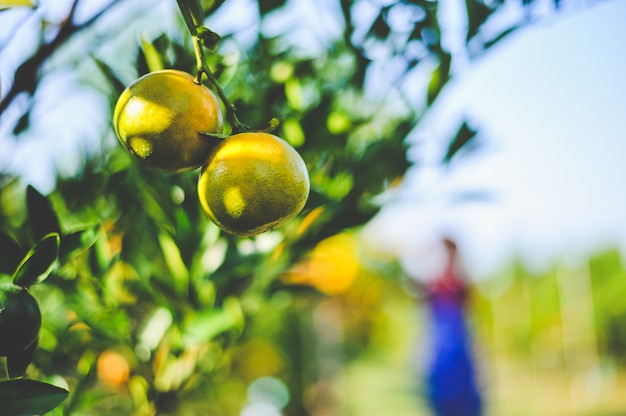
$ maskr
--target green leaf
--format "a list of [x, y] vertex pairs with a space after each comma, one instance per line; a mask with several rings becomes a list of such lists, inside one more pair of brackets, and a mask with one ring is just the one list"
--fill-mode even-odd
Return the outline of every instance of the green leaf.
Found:
[[513, 25], [500, 33], [493, 38], [484, 43], [483, 47], [483, 51], [485, 51], [493, 46], [502, 40], [507, 37], [521, 27], [521, 26], [517, 25]]
[[282, 128], [286, 140], [294, 147], [299, 147], [303, 145], [305, 141], [305, 134], [300, 123], [299, 119], [295, 118], [289, 118], [284, 121]]
[[8, 234], [4, 232], [0, 232], [0, 273], [13, 274], [24, 255], [24, 252], [18, 243]]
[[430, 106], [435, 100], [449, 79], [449, 75], [451, 60], [451, 56], [446, 53], [442, 53], [440, 57], [440, 64], [433, 72], [430, 82], [428, 86], [427, 97], [427, 102]]
[[38, 338], [29, 346], [24, 350], [12, 355], [7, 356], [7, 364], [8, 374], [10, 378], [14, 378], [21, 377], [25, 374], [26, 370], [32, 361], [36, 350], [38, 345]]
[[387, 8], [382, 8], [380, 13], [373, 23], [369, 30], [367, 34], [368, 37], [374, 37], [378, 39], [384, 40], [388, 38], [391, 32], [391, 28], [389, 26], [386, 21], [386, 14]]
[[466, 36], [466, 41], [469, 42], [478, 32], [483, 24], [494, 11], [494, 10], [489, 7], [479, 0], [466, 0], [466, 8], [468, 20], [468, 30]]
[[161, 56], [159, 52], [153, 43], [149, 40], [144, 37], [142, 37], [141, 41], [142, 49], [147, 66], [149, 72], [153, 72], [158, 71], [164, 69], [164, 64]]
[[33, 238], [36, 242], [49, 233], [59, 233], [61, 232], [58, 218], [49, 200], [41, 194], [33, 187], [29, 185], [27, 188], [27, 198], [28, 218]]
[[33, 284], [38, 283], [46, 279], [53, 269], [59, 257], [60, 243], [60, 236], [56, 233], [51, 233], [46, 236], [33, 247], [26, 255], [16, 270], [14, 277], [14, 283], [27, 288]]
[[210, 50], [215, 51], [218, 45], [221, 40], [221, 38], [218, 34], [203, 26], [197, 28], [197, 35], [200, 39], [205, 47]]
[[188, 269], [183, 260], [179, 248], [173, 239], [167, 233], [161, 233], [158, 238], [162, 251], [164, 259], [170, 273], [175, 291], [180, 294], [185, 293], [187, 289], [188, 285], [189, 274]]
[[476, 131], [470, 128], [467, 122], [463, 122], [456, 135], [449, 145], [446, 154], [443, 159], [442, 163], [446, 164], [450, 162], [451, 160], [458, 152], [460, 150], [471, 142], [475, 137], [477, 133]]
[[110, 66], [98, 58], [91, 54], [89, 54], [98, 68], [105, 77], [116, 93], [117, 94], [121, 94], [126, 88], [125, 84], [121, 82]]
[[286, 4], [286, 0], [259, 0], [258, 3], [260, 14], [263, 15], [268, 13], [278, 8], [282, 7]]
[[156, 349], [172, 324], [173, 322], [173, 317], [170, 311], [164, 307], [160, 307], [153, 312], [150, 317], [146, 318], [143, 324], [143, 328], [139, 334], [139, 340], [140, 344], [152, 351]]
[[233, 330], [240, 333], [243, 329], [245, 322], [245, 318], [238, 299], [234, 297], [226, 298], [222, 309], [217, 309], [207, 310], [191, 316], [184, 326], [184, 343], [204, 342], [209, 341], [221, 334]]
[[111, 255], [108, 248], [109, 243], [104, 232], [100, 231], [99, 230], [98, 237], [94, 243], [89, 249], [89, 268], [92, 275], [99, 276], [106, 272], [116, 260]]
[[99, 225], [77, 230], [71, 233], [61, 236], [60, 243], [59, 257], [61, 262], [64, 263], [72, 259], [95, 243], [99, 226]]
[[49, 411], [57, 406], [66, 399], [69, 394], [67, 390], [61, 388], [47, 383], [29, 379], [19, 379], [0, 382], [0, 414], [3, 416], [24, 416], [42, 414]]
[[295, 78], [291, 78], [285, 82], [285, 94], [289, 103], [291, 107], [297, 110], [304, 110], [304, 104], [303, 89], [299, 78], [293, 77]]
[[223, 140], [231, 136], [227, 134], [212, 133], [204, 132], [199, 132], [198, 134], [202, 137], [207, 139], [216, 140]]
[[36, 4], [34, 1], [28, 0], [0, 0], [0, 10], [1, 10], [14, 7], [25, 7], [36, 8]]
[[20, 134], [29, 128], [30, 124], [30, 117], [31, 113], [29, 109], [28, 111], [24, 112], [20, 118], [18, 120], [13, 129], [13, 133], [14, 135], [18, 135]]

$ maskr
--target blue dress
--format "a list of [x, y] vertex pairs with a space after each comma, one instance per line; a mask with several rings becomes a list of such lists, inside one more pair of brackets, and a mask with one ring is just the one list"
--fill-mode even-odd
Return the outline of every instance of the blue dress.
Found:
[[426, 385], [428, 399], [436, 416], [480, 416], [482, 412], [482, 402], [477, 382], [471, 348], [471, 341], [464, 315], [464, 307], [466, 296], [466, 287], [448, 271], [444, 277], [430, 288], [427, 299], [429, 318], [430, 353], [427, 363]]

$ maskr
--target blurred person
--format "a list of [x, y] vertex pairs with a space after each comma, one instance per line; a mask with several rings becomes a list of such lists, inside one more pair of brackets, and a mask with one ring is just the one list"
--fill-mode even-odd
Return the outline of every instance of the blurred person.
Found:
[[482, 401], [478, 385], [471, 348], [471, 340], [465, 319], [465, 308], [468, 296], [468, 284], [462, 275], [457, 257], [457, 245], [450, 238], [444, 238], [442, 242], [446, 256], [443, 269], [437, 277], [425, 284], [424, 288], [426, 292], [425, 301], [428, 311], [428, 331], [429, 341], [426, 359], [426, 369], [425, 380], [427, 398], [435, 416], [480, 416], [483, 410]]

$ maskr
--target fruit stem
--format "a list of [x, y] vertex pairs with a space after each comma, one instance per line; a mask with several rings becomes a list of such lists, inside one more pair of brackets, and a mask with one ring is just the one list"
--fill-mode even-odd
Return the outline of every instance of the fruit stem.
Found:
[[193, 43], [196, 60], [196, 67], [197, 71], [196, 78], [196, 84], [202, 84], [202, 75], [205, 74], [209, 82], [219, 97], [225, 107], [226, 117], [232, 124], [232, 129], [234, 134], [252, 130], [241, 122], [237, 117], [236, 108], [229, 100], [207, 63], [204, 52], [202, 39], [197, 29], [202, 28], [202, 22], [195, 18], [192, 12], [184, 0], [177, 0], [178, 5], [185, 22], [193, 39]]
[[227, 119], [232, 123], [232, 127], [233, 133], [237, 133], [251, 130], [249, 127], [240, 122], [237, 115], [237, 111], [235, 106], [231, 104], [227, 96], [214, 75], [206, 63], [202, 42], [199, 36], [195, 35], [194, 37], [194, 46], [197, 63], [197, 70], [196, 81], [198, 84], [202, 83], [202, 75], [205, 74], [208, 80], [224, 105]]

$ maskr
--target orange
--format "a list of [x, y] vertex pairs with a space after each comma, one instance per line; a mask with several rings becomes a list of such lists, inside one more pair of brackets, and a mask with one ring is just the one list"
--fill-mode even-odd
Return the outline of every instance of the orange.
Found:
[[307, 258], [294, 266], [285, 277], [289, 283], [298, 284], [307, 284], [314, 287], [319, 291], [328, 295], [337, 295], [346, 292], [353, 284], [361, 270], [357, 250], [357, 243], [354, 234], [340, 233], [320, 241]]
[[135, 81], [119, 96], [114, 113], [114, 126], [118, 138], [129, 151], [147, 165], [171, 173], [179, 173], [195, 169], [201, 166], [214, 143], [215, 139], [204, 137], [200, 133], [222, 133], [223, 118], [218, 101], [214, 93], [202, 84], [197, 84], [190, 74], [176, 70], [163, 70], [146, 74]]
[[278, 137], [267, 133], [255, 132], [247, 132], [228, 137], [215, 146], [203, 167], [198, 184], [198, 194], [201, 205], [211, 220], [222, 229], [230, 233], [241, 236], [250, 236], [259, 234], [280, 226], [299, 213], [306, 203], [310, 188], [309, 175], [305, 164], [298, 152], [285, 141]]
[[119, 387], [123, 385], [128, 381], [130, 374], [130, 366], [124, 355], [112, 350], [105, 350], [98, 357], [96, 366], [98, 378], [105, 384], [111, 387]]

